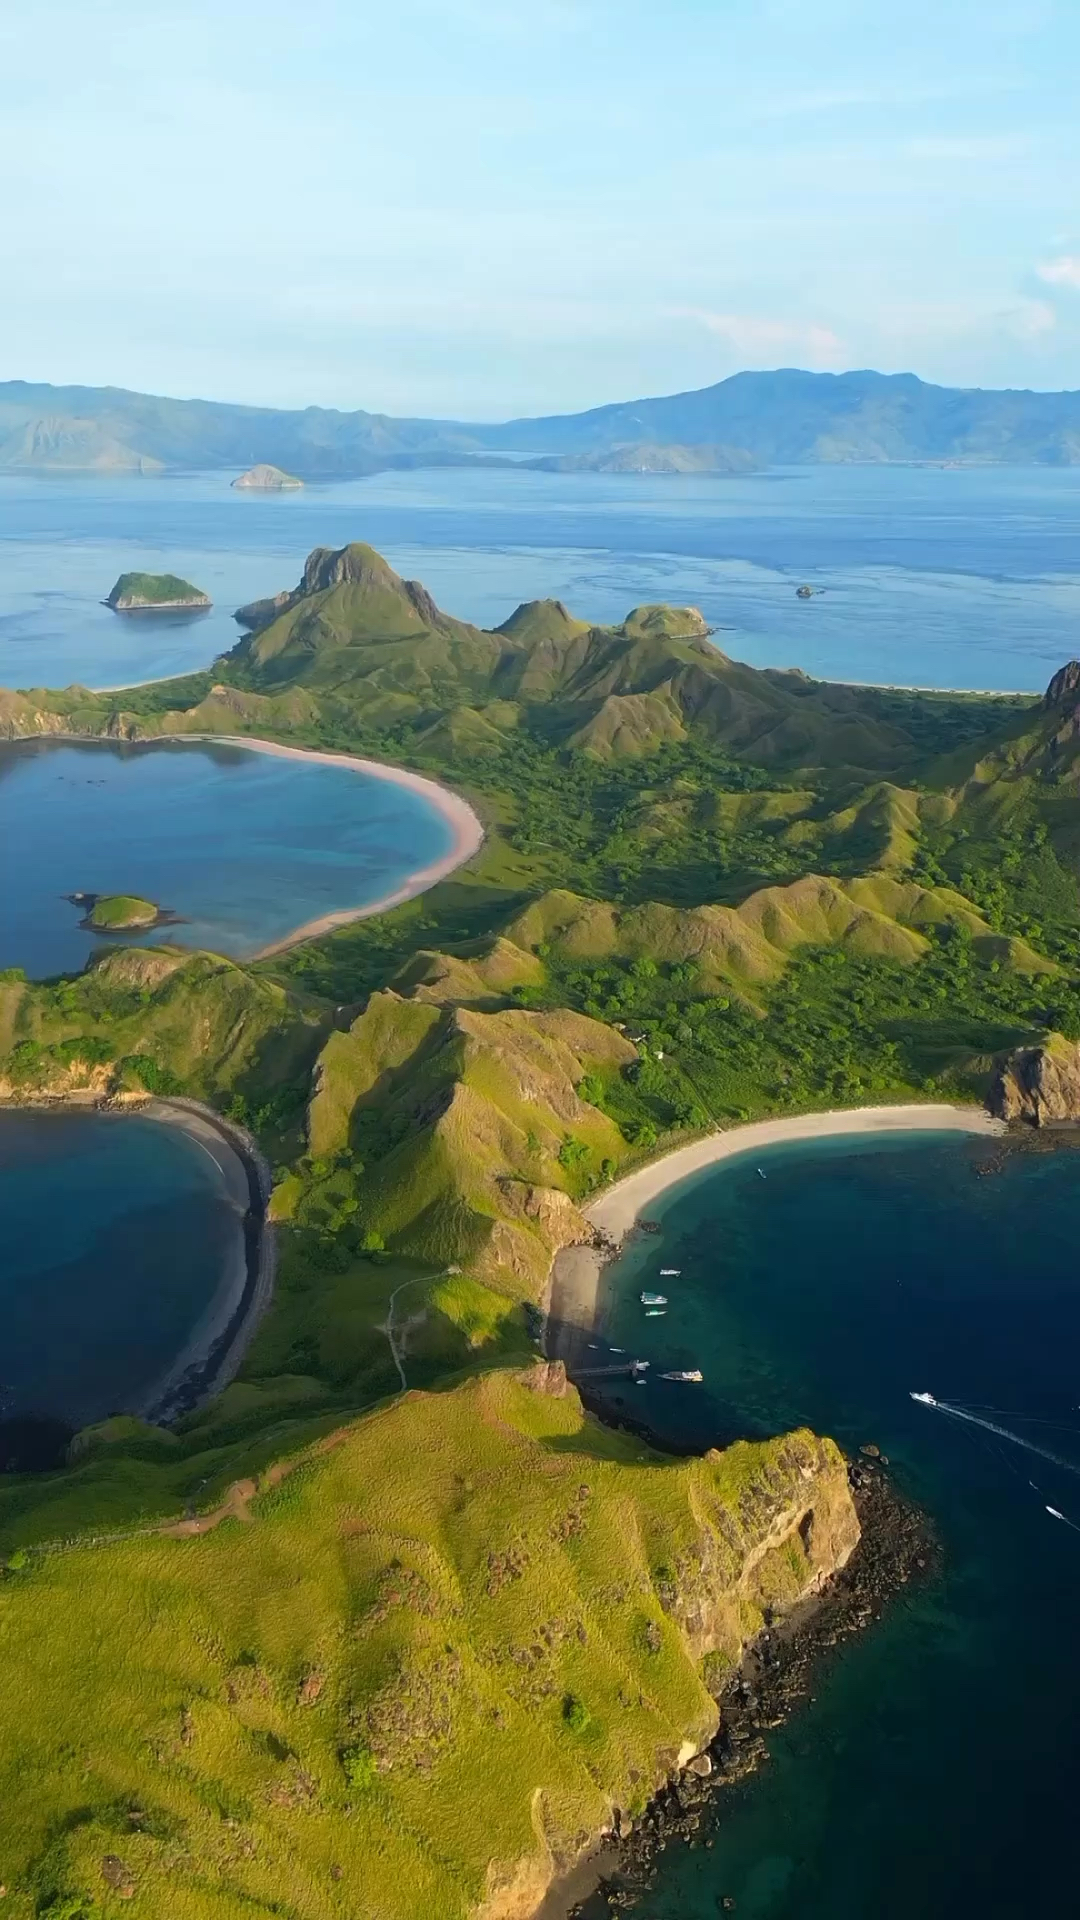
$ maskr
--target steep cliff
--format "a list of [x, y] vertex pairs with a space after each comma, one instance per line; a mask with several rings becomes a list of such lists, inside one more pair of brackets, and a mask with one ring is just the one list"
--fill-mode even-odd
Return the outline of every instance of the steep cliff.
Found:
[[1017, 1049], [1002, 1066], [991, 1088], [989, 1103], [992, 1112], [1006, 1120], [1023, 1120], [1037, 1127], [1072, 1122], [1080, 1124], [1080, 1044], [1070, 1041], [1058, 1033], [1051, 1033], [1041, 1045]]

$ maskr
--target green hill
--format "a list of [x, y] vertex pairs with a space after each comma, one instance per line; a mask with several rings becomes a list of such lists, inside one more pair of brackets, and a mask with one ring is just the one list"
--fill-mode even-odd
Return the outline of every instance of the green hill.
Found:
[[17, 972], [0, 976], [0, 1096], [59, 1095], [89, 1088], [103, 1097], [128, 1093], [178, 1091], [222, 1102], [239, 1093], [255, 1105], [278, 1098], [301, 1076], [304, 1089], [326, 1014], [281, 986], [219, 956], [160, 947], [118, 947], [92, 957], [82, 975], [54, 984], [29, 984]]
[[[693, 738], [769, 766], [836, 765], [883, 770], [913, 763], [924, 744], [877, 692], [808, 681], [802, 674], [755, 670], [730, 660], [710, 642], [707, 625], [696, 608], [638, 607], [616, 628], [589, 627], [553, 601], [526, 604], [495, 632], [485, 632], [442, 613], [420, 585], [400, 579], [371, 548], [358, 544], [333, 553], [319, 548], [311, 556], [296, 590], [243, 611], [254, 630], [230, 656], [236, 679], [255, 693], [299, 685], [317, 697], [328, 720], [360, 707], [364, 729], [420, 734], [430, 742], [437, 722], [445, 729], [456, 716], [511, 741], [522, 727], [545, 740], [602, 757], [648, 753], [664, 742]], [[949, 713], [969, 725], [991, 720], [990, 702], [952, 702]]]
[[240, 1493], [233, 1518], [201, 1535], [192, 1527], [44, 1556], [1, 1578], [5, 1658], [0, 1668], [2, 1853], [7, 1905], [17, 1920], [131, 1911], [184, 1920], [228, 1920], [286, 1910], [311, 1920], [375, 1913], [387, 1920], [466, 1920], [501, 1889], [500, 1913], [532, 1911], [556, 1869], [569, 1865], [618, 1804], [636, 1814], [676, 1762], [711, 1736], [718, 1714], [702, 1673], [729, 1668], [768, 1610], [781, 1613], [848, 1555], [859, 1533], [839, 1453], [807, 1433], [678, 1462], [589, 1420], [555, 1368], [529, 1376], [493, 1375], [442, 1395], [411, 1395], [317, 1448], [289, 1476]]
[[616, 1123], [576, 1092], [591, 1073], [628, 1066], [637, 1051], [612, 1029], [567, 1010], [482, 1012], [459, 1004], [404, 999], [389, 991], [375, 994], [348, 1033], [333, 1033], [319, 1058], [309, 1120], [311, 1154], [324, 1161], [345, 1149], [357, 1153], [365, 1169], [364, 1223], [411, 1257], [440, 1263], [465, 1260], [471, 1272], [509, 1291], [538, 1299], [555, 1248], [589, 1233], [570, 1199], [624, 1160], [628, 1147]]
[[[600, 960], [610, 956], [672, 964], [694, 963], [704, 985], [732, 984], [749, 991], [777, 979], [799, 948], [840, 945], [854, 954], [914, 962], [930, 951], [930, 931], [948, 925], [957, 927], [994, 960], [1003, 957], [1003, 942], [968, 900], [944, 888], [931, 889], [881, 873], [845, 883], [811, 874], [786, 887], [775, 887], [753, 894], [738, 908], [706, 906], [685, 912], [654, 903], [625, 909], [560, 891], [543, 897], [507, 928], [507, 938], [527, 949], [556, 947], [571, 960]], [[1050, 974], [1056, 970], [1052, 962], [1017, 941], [1008, 954], [1008, 964], [1022, 972]]]

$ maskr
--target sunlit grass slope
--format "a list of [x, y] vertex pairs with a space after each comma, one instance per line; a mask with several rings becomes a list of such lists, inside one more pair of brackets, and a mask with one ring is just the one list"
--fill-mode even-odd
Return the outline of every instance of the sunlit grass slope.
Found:
[[39, 1559], [0, 1578], [0, 1807], [0, 1874], [12, 1919], [112, 1914], [119, 1887], [136, 1911], [177, 1920], [240, 1920], [251, 1914], [465, 1920], [498, 1885], [539, 1886], [552, 1858], [568, 1858], [618, 1805], [638, 1810], [686, 1741], [706, 1738], [716, 1720], [700, 1662], [730, 1663], [767, 1606], [784, 1606], [853, 1545], [856, 1529], [843, 1464], [834, 1447], [805, 1433], [677, 1463], [586, 1420], [576, 1396], [537, 1368], [543, 1392], [513, 1375], [489, 1375], [448, 1395], [412, 1396], [355, 1427], [246, 1510], [201, 1538], [146, 1537]]

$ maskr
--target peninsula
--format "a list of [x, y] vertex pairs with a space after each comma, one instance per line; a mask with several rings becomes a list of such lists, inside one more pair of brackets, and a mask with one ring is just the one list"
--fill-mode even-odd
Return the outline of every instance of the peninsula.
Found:
[[104, 603], [115, 611], [128, 612], [148, 610], [164, 611], [178, 609], [209, 609], [212, 604], [210, 597], [190, 583], [172, 574], [157, 575], [140, 572], [128, 572], [120, 576]]
[[[161, 1094], [202, 1102], [253, 1138], [272, 1168], [276, 1286], [234, 1380], [167, 1429], [129, 1419], [83, 1432], [65, 1468], [0, 1489], [6, 1659], [0, 1672], [4, 1872], [28, 1915], [99, 1903], [103, 1872], [152, 1912], [239, 1909], [312, 1887], [311, 1912], [378, 1912], [390, 1920], [519, 1920], [605, 1831], [624, 1830], [690, 1762], [704, 1780], [724, 1683], [764, 1625], [810, 1603], [861, 1550], [850, 1467], [830, 1440], [801, 1431], [677, 1461], [590, 1416], [544, 1330], [552, 1267], [616, 1237], [671, 1180], [774, 1139], [856, 1127], [995, 1128], [986, 1111], [1042, 1127], [1080, 1111], [1080, 665], [1063, 667], [1040, 700], [837, 686], [728, 659], [694, 607], [642, 606], [599, 628], [556, 601], [527, 602], [493, 631], [456, 618], [363, 543], [312, 552], [298, 584], [244, 610], [247, 632], [213, 671], [172, 688], [0, 694], [0, 732], [145, 740], [197, 735], [378, 761], [451, 790], [468, 858], [421, 894], [243, 965], [175, 945], [97, 948], [84, 972], [58, 983], [0, 977], [0, 1098], [139, 1104]], [[117, 1625], [117, 1591], [140, 1632]]]

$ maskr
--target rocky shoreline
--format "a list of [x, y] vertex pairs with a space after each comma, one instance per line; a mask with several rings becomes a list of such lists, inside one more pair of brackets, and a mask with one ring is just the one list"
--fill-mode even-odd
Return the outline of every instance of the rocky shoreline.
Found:
[[617, 1813], [614, 1833], [563, 1880], [554, 1884], [533, 1920], [604, 1920], [611, 1914], [635, 1911], [649, 1892], [661, 1857], [671, 1845], [711, 1848], [713, 1831], [724, 1814], [722, 1787], [750, 1775], [768, 1759], [768, 1735], [811, 1697], [816, 1674], [833, 1649], [880, 1618], [896, 1595], [913, 1580], [930, 1576], [940, 1562], [940, 1550], [926, 1517], [894, 1487], [877, 1449], [870, 1448], [849, 1464], [849, 1480], [862, 1531], [860, 1542], [846, 1566], [788, 1616], [766, 1626], [717, 1697], [721, 1724], [711, 1744], [664, 1787], [636, 1823]]

